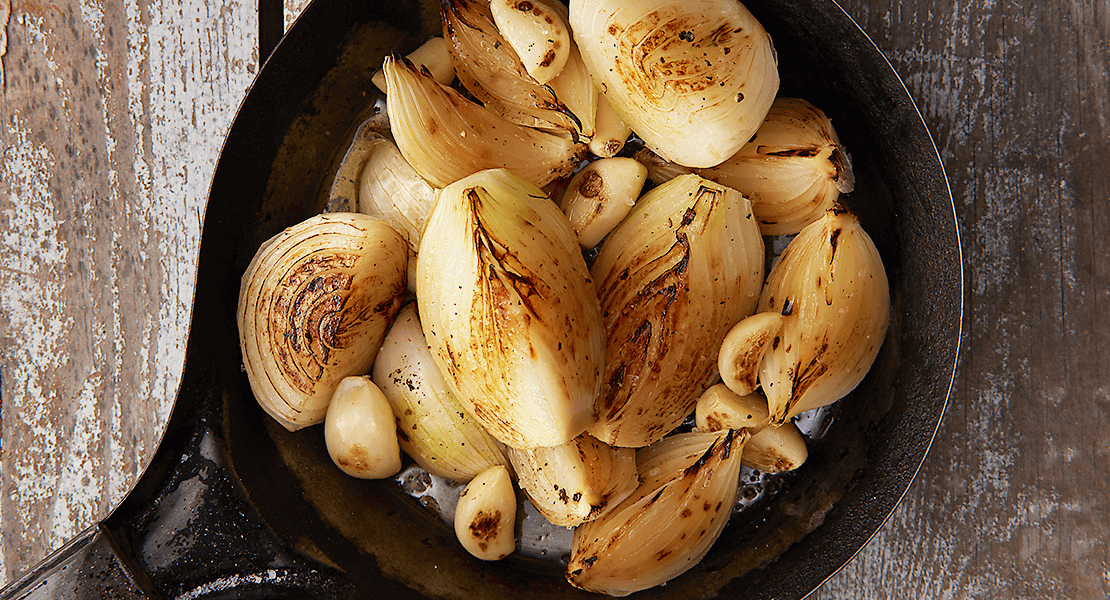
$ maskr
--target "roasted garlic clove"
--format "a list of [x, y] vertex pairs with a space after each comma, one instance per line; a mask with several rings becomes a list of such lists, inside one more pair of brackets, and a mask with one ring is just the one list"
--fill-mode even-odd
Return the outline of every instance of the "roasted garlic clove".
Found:
[[368, 371], [404, 294], [407, 251], [403, 238], [392, 227], [378, 219], [358, 213], [335, 213], [317, 216], [290, 227], [262, 245], [242, 277], [237, 316], [244, 367], [256, 399], [264, 409], [290, 431], [323, 421], [327, 406], [340, 379]]
[[411, 166], [392, 142], [380, 135], [369, 139], [367, 145], [367, 157], [358, 176], [358, 211], [384, 220], [404, 236], [413, 254], [418, 247], [425, 220], [435, 202], [435, 191]]
[[540, 84], [547, 84], [560, 73], [569, 58], [570, 42], [569, 28], [557, 11], [542, 0], [490, 0], [489, 4], [493, 19], [501, 35], [517, 54], [528, 73]]
[[764, 246], [748, 203], [738, 192], [692, 175], [676, 178], [644, 195], [623, 222], [606, 239], [592, 268], [605, 320], [606, 360], [597, 422], [589, 428], [591, 434], [610, 445], [640, 447], [662, 438], [688, 415], [701, 392], [717, 378], [716, 356], [706, 348], [718, 348], [732, 325], [753, 312], [763, 280]]
[[567, 186], [560, 200], [560, 206], [574, 229], [583, 248], [593, 248], [622, 221], [634, 205], [646, 180], [647, 170], [638, 162], [629, 158], [609, 158], [593, 161], [576, 173]]
[[757, 393], [738, 395], [722, 383], [709, 387], [698, 399], [695, 410], [695, 422], [699, 431], [709, 433], [731, 429], [754, 434], [763, 430], [769, 423], [768, 411], [765, 398]]
[[781, 330], [784, 317], [779, 312], [764, 312], [754, 314], [742, 320], [733, 327], [724, 338], [718, 353], [718, 368], [723, 381], [734, 393], [741, 395], [751, 394], [758, 386], [758, 372], [761, 361], [772, 340]]
[[595, 125], [599, 104], [599, 94], [575, 44], [571, 38], [570, 43], [570, 55], [561, 72], [548, 84], [558, 99], [575, 117], [575, 128], [582, 138], [590, 140], [591, 148], [595, 137]]
[[809, 456], [804, 437], [792, 422], [786, 422], [777, 427], [768, 427], [769, 419], [766, 399], [760, 394], [737, 395], [723, 384], [718, 384], [708, 389], [698, 400], [695, 413], [698, 431], [713, 432], [729, 429], [746, 430], [752, 435], [745, 446], [741, 464], [750, 468], [769, 473], [778, 473], [793, 470], [801, 466]]
[[417, 294], [422, 326], [435, 359], [452, 390], [475, 418], [498, 440], [517, 449], [558, 445], [572, 440], [592, 419], [605, 347], [599, 304], [577, 241], [563, 214], [538, 188], [507, 171], [500, 169], [477, 173], [443, 189], [422, 236], [417, 269]]
[[506, 121], [448, 87], [443, 87], [411, 66], [387, 56], [384, 67], [388, 88], [387, 107], [396, 144], [403, 156], [422, 177], [436, 187], [442, 187], [481, 170], [492, 168], [506, 168], [539, 187], [573, 171], [585, 149], [569, 139]]
[[536, 81], [528, 72], [520, 58], [498, 30], [488, 2], [471, 0], [440, 0], [444, 37], [448, 40], [450, 54], [458, 77], [463, 86], [491, 112], [514, 123], [531, 127], [552, 128], [566, 132], [581, 131], [580, 119], [555, 95], [552, 89]]
[[[455, 78], [455, 74], [447, 42], [441, 37], [433, 37], [405, 57], [419, 69], [427, 69], [434, 79], [442, 85], [450, 85]], [[388, 92], [384, 72], [379, 68], [372, 77], [372, 82], [383, 94]]]
[[515, 519], [517, 504], [516, 494], [508, 471], [502, 464], [488, 468], [472, 479], [462, 492], [457, 504], [454, 516], [454, 527], [458, 540], [469, 553], [482, 560], [501, 560], [516, 550], [515, 529]]
[[414, 303], [409, 303], [401, 310], [385, 338], [373, 367], [373, 379], [389, 401], [397, 421], [397, 436], [402, 449], [430, 474], [456, 481], [467, 481], [491, 466], [509, 463], [500, 445], [466, 412], [463, 406], [454, 396], [440, 373], [424, 337]]
[[759, 311], [778, 311], [784, 318], [781, 333], [774, 338], [761, 363], [759, 379], [774, 423], [779, 424], [800, 413], [832, 403], [847, 394], [859, 384], [875, 359], [884, 340], [890, 318], [890, 301], [887, 277], [877, 248], [854, 215], [843, 207], [828, 210], [821, 219], [803, 229], [788, 245], [770, 274], [759, 303]]
[[346, 474], [363, 479], [379, 479], [393, 476], [401, 470], [401, 453], [396, 433], [396, 425], [390, 404], [380, 389], [367, 376], [351, 376], [341, 380], [328, 407], [324, 428], [326, 447], [334, 463]]
[[572, 527], [600, 517], [630, 495], [638, 484], [635, 451], [627, 448], [613, 448], [593, 438], [586, 433], [565, 444], [526, 450], [509, 449], [508, 454], [518, 478], [519, 485], [539, 512], [553, 525]]
[[737, 490], [744, 435], [729, 431], [723, 434], [684, 434], [661, 441], [641, 463], [644, 481], [629, 498], [601, 518], [581, 525], [575, 530], [570, 561], [567, 567], [567, 580], [578, 588], [614, 596], [623, 596], [664, 583], [685, 572], [701, 560], [719, 536], [733, 509]]
[[595, 155], [602, 158], [608, 158], [613, 157], [622, 150], [632, 131], [631, 129], [614, 109], [610, 103], [603, 94], [598, 94], [597, 105], [594, 122], [595, 131], [589, 142], [589, 149]]
[[718, 166], [698, 171], [702, 176], [738, 190], [751, 200], [754, 213], [764, 234], [768, 236], [794, 234], [823, 215], [826, 210], [834, 207], [841, 192], [851, 192], [854, 186], [854, 176], [848, 158], [841, 145], [831, 122], [823, 112], [805, 100], [793, 98], [778, 98], [754, 137], [729, 159]]
[[684, 2], [657, 0], [630, 2], [623, 0], [571, 0], [570, 19], [574, 36], [589, 70], [597, 84], [617, 113], [654, 151], [667, 159], [692, 168], [717, 165], [737, 152], [756, 131], [774, 100], [778, 87], [777, 59], [768, 34], [746, 8], [734, 0], [692, 0]]

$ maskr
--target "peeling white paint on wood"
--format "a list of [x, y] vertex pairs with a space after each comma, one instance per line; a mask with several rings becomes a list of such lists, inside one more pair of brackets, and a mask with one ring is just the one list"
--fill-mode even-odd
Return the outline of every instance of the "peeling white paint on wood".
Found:
[[7, 52], [7, 28], [11, 12], [11, 4], [10, 0], [0, 1], [0, 94], [5, 89], [5, 79], [4, 58]]
[[255, 3], [176, 0], [114, 3], [92, 0], [61, 4], [16, 0], [8, 32], [7, 86], [0, 98], [0, 148], [4, 149], [0, 183], [0, 424], [0, 531], [0, 586], [103, 517], [132, 486], [151, 457], [169, 415], [181, 373], [192, 300], [200, 228], [209, 182], [226, 130], [257, 67]]
[[287, 32], [304, 9], [305, 9], [312, 0], [284, 0], [283, 4], [284, 22], [284, 30]]

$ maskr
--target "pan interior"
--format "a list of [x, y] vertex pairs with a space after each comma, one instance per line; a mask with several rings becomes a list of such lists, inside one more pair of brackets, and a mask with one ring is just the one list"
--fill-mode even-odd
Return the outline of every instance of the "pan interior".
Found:
[[[842, 200], [856, 212], [881, 251], [891, 287], [893, 316], [884, 346], [870, 374], [854, 392], [828, 409], [823, 434], [810, 445], [810, 458], [801, 469], [778, 480], [776, 493], [768, 494], [731, 521], [710, 554], [693, 569], [668, 584], [640, 595], [661, 598], [755, 597], [801, 598], [844, 564], [880, 526], [910, 484], [939, 423], [950, 384], [959, 332], [960, 281], [959, 256], [951, 199], [934, 147], [902, 85], [878, 51], [833, 1], [780, 1], [747, 3], [774, 38], [783, 83], [781, 95], [808, 98], [829, 115], [852, 159], [857, 189]], [[570, 598], [590, 595], [566, 584], [559, 557], [514, 556], [487, 564], [468, 555], [436, 512], [393, 481], [361, 481], [344, 476], [329, 460], [319, 425], [290, 434], [260, 410], [242, 373], [236, 373], [237, 387], [226, 392], [228, 454], [251, 500], [273, 530], [300, 553], [341, 572], [362, 590], [397, 598]], [[236, 122], [236, 128], [259, 128], [273, 134], [255, 136], [253, 145], [229, 145], [221, 162], [241, 166], [243, 182], [233, 201], [249, 205], [232, 264], [240, 275], [263, 240], [323, 209], [329, 178], [359, 123], [374, 112], [379, 96], [369, 79], [388, 51], [406, 53], [440, 30], [437, 2], [360, 2], [315, 0], [268, 61]], [[233, 293], [223, 309], [234, 313]], [[215, 188], [211, 203], [225, 200]]]

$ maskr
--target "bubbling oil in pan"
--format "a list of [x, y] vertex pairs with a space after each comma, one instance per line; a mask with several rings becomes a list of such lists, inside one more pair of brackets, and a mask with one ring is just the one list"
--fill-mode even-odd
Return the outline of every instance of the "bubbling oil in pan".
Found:
[[[552, 525], [538, 512], [524, 494], [518, 490], [517, 554], [524, 557], [568, 564], [573, 536], [573, 529]], [[394, 479], [405, 493], [417, 500], [428, 510], [432, 511], [449, 526], [453, 528], [455, 507], [466, 483], [453, 482], [430, 474], [418, 466], [413, 464], [403, 469]], [[735, 518], [776, 495], [782, 487], [785, 478], [790, 477], [790, 473], [775, 474], [762, 472], [743, 466], [741, 470], [736, 503], [732, 514]], [[803, 413], [796, 418], [795, 424], [807, 440], [817, 440], [824, 436], [833, 420], [829, 415], [830, 407], [826, 406]], [[688, 429], [692, 427], [691, 419], [679, 429]]]

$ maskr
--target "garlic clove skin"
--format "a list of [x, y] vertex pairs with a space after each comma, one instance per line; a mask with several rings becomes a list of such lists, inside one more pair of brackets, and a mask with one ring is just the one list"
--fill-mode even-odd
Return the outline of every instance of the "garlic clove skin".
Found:
[[631, 494], [638, 484], [635, 453], [632, 449], [611, 447], [593, 438], [586, 433], [567, 443], [556, 446], [522, 450], [509, 449], [508, 454], [518, 478], [519, 485], [539, 512], [553, 525], [571, 527], [602, 516]]
[[685, 175], [691, 173], [695, 173], [699, 170], [668, 161], [651, 150], [647, 148], [643, 148], [636, 151], [633, 157], [647, 168], [647, 179], [652, 180], [653, 183], [661, 183], [672, 180], [679, 175]]
[[569, 58], [570, 44], [569, 28], [557, 11], [541, 0], [490, 0], [490, 11], [499, 32], [517, 54], [528, 73], [540, 84], [547, 84], [560, 73]]
[[647, 169], [631, 158], [607, 158], [591, 162], [573, 176], [560, 199], [560, 206], [577, 234], [579, 242], [583, 248], [592, 248], [602, 241], [605, 236], [621, 222], [634, 205], [646, 181]]
[[642, 447], [661, 438], [684, 421], [701, 393], [718, 377], [716, 356], [706, 348], [719, 348], [730, 326], [753, 312], [763, 280], [764, 245], [746, 199], [735, 191], [690, 174], [674, 179], [644, 195], [621, 224], [605, 239], [591, 268], [605, 319], [606, 359], [597, 420], [588, 431], [600, 440], [619, 447]]
[[773, 424], [780, 424], [801, 413], [836, 401], [856, 387], [871, 367], [885, 338], [890, 318], [890, 300], [888, 282], [881, 258], [873, 242], [850, 211], [839, 207], [827, 211], [823, 217], [805, 228], [790, 242], [769, 276], [759, 301], [759, 311], [778, 311], [784, 318], [782, 330], [773, 340], [761, 363], [759, 379], [768, 404]]
[[603, 517], [580, 526], [575, 530], [571, 557], [566, 571], [568, 581], [581, 589], [620, 597], [664, 583], [682, 574], [702, 559], [719, 536], [731, 513], [735, 502], [741, 458], [745, 436], [730, 431], [722, 434], [684, 434], [663, 440], [647, 461], [649, 474], [631, 496]]
[[417, 298], [422, 327], [439, 369], [458, 399], [493, 436], [506, 445], [520, 449], [563, 444], [580, 435], [593, 418], [604, 354], [604, 333], [598, 300], [574, 233], [557, 206], [536, 187], [504, 169], [484, 171], [445, 187], [427, 223], [421, 242], [417, 267]]
[[393, 142], [381, 136], [376, 136], [368, 140], [366, 160], [358, 176], [357, 200], [359, 212], [383, 219], [404, 236], [413, 255], [418, 247], [425, 220], [435, 202], [436, 190], [423, 179], [404, 158]]
[[401, 470], [401, 454], [396, 433], [396, 425], [390, 404], [380, 389], [367, 376], [351, 376], [340, 381], [329, 405], [324, 425], [325, 442], [329, 454], [335, 464], [345, 473], [353, 477], [364, 479], [379, 479], [391, 477]]
[[[435, 80], [442, 85], [450, 85], [456, 77], [448, 45], [445, 39], [437, 36], [431, 38], [405, 57], [419, 69], [427, 69]], [[372, 83], [383, 93], [387, 93], [387, 86], [384, 73], [380, 68], [372, 77]]]
[[244, 367], [254, 395], [264, 410], [290, 431], [323, 421], [334, 390], [342, 378], [368, 372], [386, 332], [400, 306], [406, 283], [407, 251], [403, 237], [380, 219], [357, 213], [335, 213], [314, 216], [281, 232], [262, 245], [242, 277], [237, 316]]
[[401, 153], [421, 177], [436, 187], [442, 187], [482, 170], [504, 167], [539, 187], [559, 177], [571, 174], [586, 148], [568, 139], [504, 120], [450, 88], [441, 86], [432, 79], [391, 57], [387, 57], [383, 67], [388, 85], [387, 108], [396, 144]]
[[501, 445], [474, 420], [452, 393], [440, 373], [424, 337], [414, 303], [409, 303], [402, 308], [385, 338], [373, 367], [373, 380], [385, 395], [391, 406], [397, 423], [396, 436], [403, 451], [415, 460], [420, 466], [433, 475], [456, 481], [468, 481], [490, 466], [510, 464]]
[[775, 312], [764, 312], [754, 314], [740, 321], [726, 335], [718, 353], [718, 368], [724, 384], [735, 393], [742, 396], [753, 393], [758, 388], [758, 372], [761, 361], [772, 340], [782, 328], [783, 316]]
[[769, 420], [766, 398], [759, 394], [737, 395], [722, 383], [710, 388], [698, 399], [695, 414], [698, 431], [711, 432], [731, 429], [748, 431], [752, 436], [745, 445], [742, 460], [742, 465], [767, 473], [779, 473], [796, 469], [804, 463], [808, 456], [805, 438], [792, 422], [786, 422], [777, 427], [767, 427]]
[[656, 184], [661, 184], [680, 175], [688, 174], [697, 172], [697, 170], [679, 165], [665, 159], [653, 152], [648, 148], [642, 148], [634, 153], [633, 157], [647, 168], [649, 179]]
[[714, 167], [736, 153], [755, 133], [773, 102], [778, 89], [777, 59], [769, 35], [747, 9], [733, 0], [647, 0], [639, 2], [616, 0], [571, 0], [570, 21], [575, 39], [594, 80], [617, 113], [654, 151], [669, 160], [690, 167]]
[[509, 472], [502, 464], [489, 468], [475, 476], [461, 493], [454, 516], [454, 527], [456, 535], [462, 546], [472, 555], [482, 560], [490, 561], [503, 559], [516, 550], [515, 527], [517, 500]]

